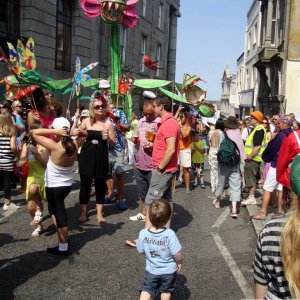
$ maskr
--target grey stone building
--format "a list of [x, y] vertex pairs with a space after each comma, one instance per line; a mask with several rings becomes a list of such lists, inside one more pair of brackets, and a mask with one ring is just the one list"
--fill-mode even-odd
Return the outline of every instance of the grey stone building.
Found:
[[[73, 76], [76, 57], [80, 57], [82, 67], [94, 61], [98, 61], [100, 65], [91, 72], [92, 77], [107, 78], [110, 74], [110, 67], [109, 44], [110, 32], [109, 25], [103, 22], [102, 18], [90, 19], [85, 17], [80, 6], [80, 0], [0, 0], [1, 7], [0, 18], [0, 44], [5, 52], [7, 40], [16, 45], [17, 38], [21, 38], [25, 43], [28, 37], [33, 37], [35, 41], [35, 52], [37, 59], [37, 71], [44, 75], [57, 79], [71, 78]], [[138, 24], [135, 28], [131, 29], [120, 26], [121, 53], [123, 74], [129, 72], [135, 78], [153, 78], [175, 80], [177, 27], [177, 17], [179, 17], [180, 0], [140, 0], [137, 6], [139, 13], [139, 19]], [[145, 53], [150, 55], [153, 60], [157, 60], [161, 69], [154, 71], [149, 70], [141, 64]], [[140, 107], [140, 99], [138, 90], [134, 99], [134, 111], [138, 112]], [[0, 73], [2, 77], [8, 74], [5, 66], [1, 64]], [[57, 95], [57, 99], [66, 104], [68, 96]]]
[[299, 104], [300, 90], [299, 86], [300, 62], [300, 27], [299, 23], [300, 5], [300, 1], [296, 0], [259, 0], [261, 3], [261, 21], [262, 23], [260, 35], [261, 41], [261, 48], [255, 65], [259, 73], [260, 80], [257, 99], [259, 103], [258, 107], [265, 113], [273, 114], [278, 112], [285, 113], [297, 113], [299, 110]]

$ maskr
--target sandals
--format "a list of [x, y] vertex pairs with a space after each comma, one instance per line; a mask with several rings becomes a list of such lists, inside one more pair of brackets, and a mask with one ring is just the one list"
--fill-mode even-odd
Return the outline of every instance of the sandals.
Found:
[[231, 212], [230, 214], [231, 218], [236, 219], [237, 219], [237, 213]]
[[137, 240], [126, 240], [125, 243], [130, 246], [133, 247], [135, 247], [136, 249], [137, 245]]
[[214, 200], [213, 201], [213, 206], [217, 209], [221, 208], [220, 207], [220, 202], [216, 199]]
[[277, 211], [270, 217], [273, 219], [279, 218], [285, 216], [285, 213], [280, 213]]
[[37, 211], [36, 210], [35, 215], [33, 219], [33, 223], [35, 224], [38, 224], [42, 221], [43, 217], [43, 213], [41, 211]]
[[42, 231], [42, 228], [41, 227], [37, 227], [32, 233], [31, 236], [34, 237], [39, 237]]
[[267, 218], [267, 213], [263, 211], [261, 211], [255, 215], [251, 216], [251, 219], [256, 220], [266, 220]]

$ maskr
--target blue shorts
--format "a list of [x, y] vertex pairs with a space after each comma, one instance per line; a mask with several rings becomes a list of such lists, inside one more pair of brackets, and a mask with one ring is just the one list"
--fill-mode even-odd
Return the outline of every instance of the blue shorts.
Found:
[[176, 278], [177, 274], [176, 272], [171, 274], [158, 275], [154, 275], [146, 271], [145, 273], [144, 282], [142, 286], [139, 290], [140, 292], [145, 291], [149, 293], [152, 297], [154, 297], [159, 293], [173, 293], [175, 288]]

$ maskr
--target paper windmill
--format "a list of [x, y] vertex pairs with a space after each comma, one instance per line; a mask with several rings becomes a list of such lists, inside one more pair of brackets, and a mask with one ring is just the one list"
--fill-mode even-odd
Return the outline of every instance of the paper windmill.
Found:
[[90, 18], [94, 18], [100, 15], [105, 22], [113, 24], [116, 23], [121, 23], [126, 27], [131, 28], [137, 26], [137, 20], [138, 12], [134, 5], [140, 1], [138, 0], [112, 0], [108, 1], [104, 0], [81, 0], [81, 6], [84, 11], [86, 16]]
[[82, 83], [86, 82], [91, 80], [91, 77], [88, 75], [84, 73], [86, 73], [98, 65], [98, 62], [94, 62], [90, 64], [81, 70], [81, 64], [80, 59], [78, 56], [76, 59], [76, 63], [74, 79], [74, 84], [75, 92], [78, 97], [81, 91], [81, 87]]

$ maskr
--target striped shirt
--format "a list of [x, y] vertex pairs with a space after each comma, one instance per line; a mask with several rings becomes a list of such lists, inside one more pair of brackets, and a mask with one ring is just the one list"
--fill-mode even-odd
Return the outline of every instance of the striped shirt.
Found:
[[11, 137], [2, 136], [1, 132], [0, 135], [0, 170], [11, 171], [15, 170], [14, 169], [14, 158], [15, 156], [11, 149], [10, 140], [11, 142]]
[[254, 261], [253, 264], [255, 282], [261, 285], [268, 286], [268, 292], [264, 299], [292, 299], [289, 289], [288, 283], [284, 273], [283, 265], [280, 250], [280, 241], [283, 228], [287, 220], [287, 217], [270, 220], [270, 221], [266, 223], [258, 238]]

